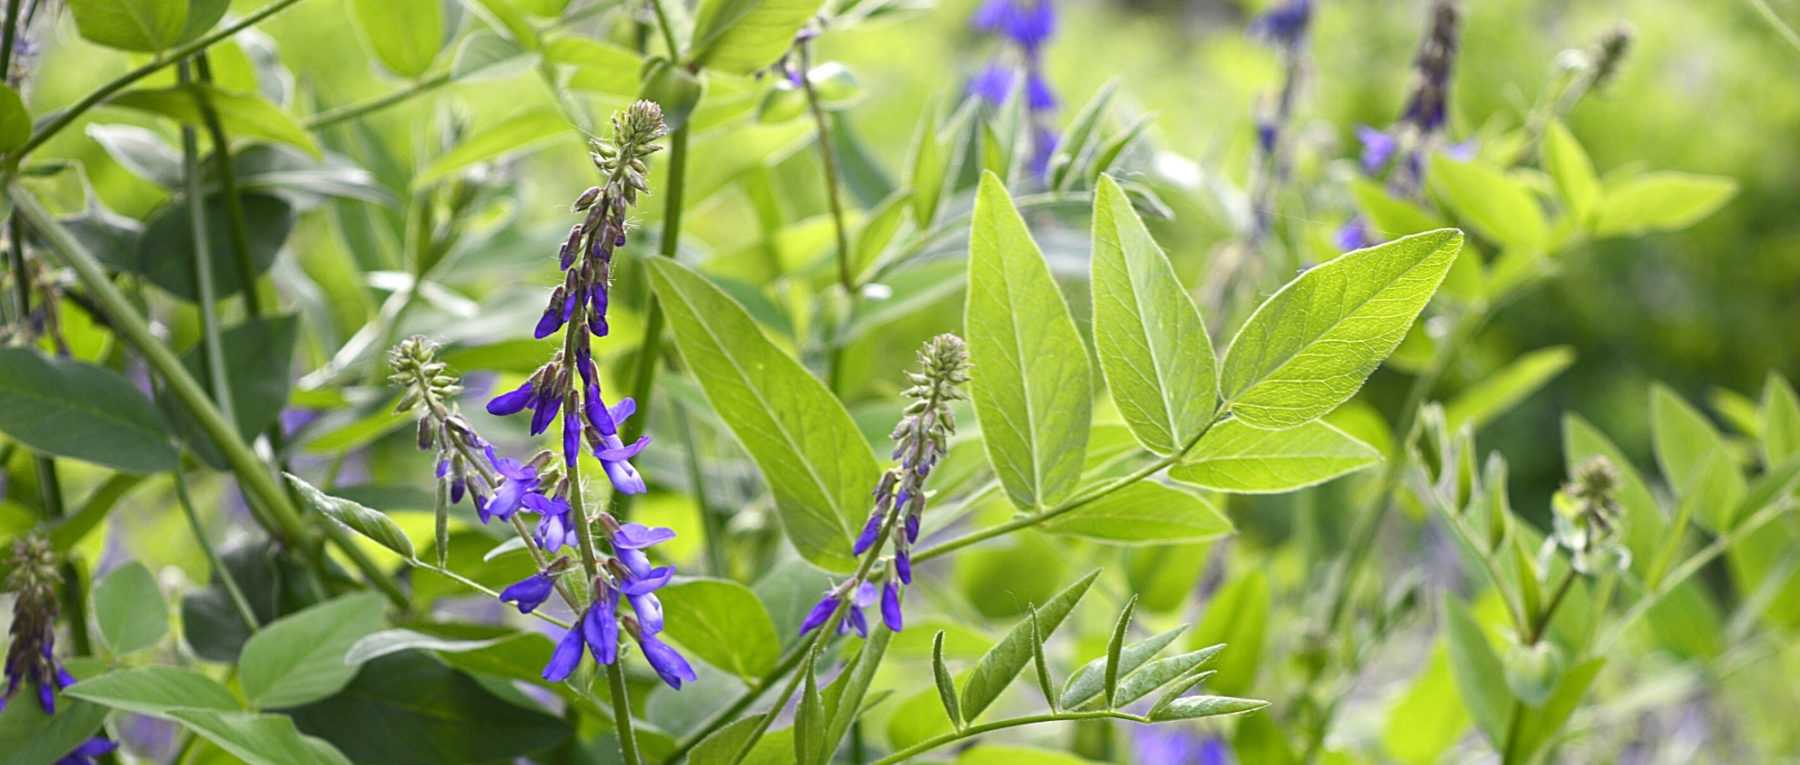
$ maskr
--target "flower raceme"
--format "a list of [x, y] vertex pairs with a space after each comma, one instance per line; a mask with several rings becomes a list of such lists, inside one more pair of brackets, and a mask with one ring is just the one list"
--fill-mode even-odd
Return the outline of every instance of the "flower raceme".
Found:
[[4, 663], [5, 686], [0, 695], [1, 710], [23, 686], [31, 686], [41, 707], [47, 715], [56, 712], [56, 692], [76, 681], [54, 656], [55, 622], [58, 611], [56, 592], [62, 582], [49, 542], [40, 535], [28, 535], [14, 542], [12, 558], [13, 570], [8, 579], [8, 588], [15, 596], [10, 644]]
[[[874, 491], [874, 507], [852, 546], [852, 555], [879, 554], [882, 539], [890, 539], [893, 552], [879, 596], [883, 624], [896, 633], [903, 628], [902, 587], [912, 584], [911, 546], [917, 542], [927, 498], [925, 483], [946, 449], [956, 427], [951, 405], [964, 397], [959, 387], [970, 380], [968, 354], [963, 339], [950, 333], [931, 338], [918, 353], [919, 371], [906, 373], [911, 384], [902, 394], [912, 400], [890, 436], [896, 444], [890, 456], [899, 463], [884, 473]], [[847, 596], [850, 602], [844, 621], [839, 624], [839, 635], [852, 628], [866, 638], [868, 628], [861, 609], [874, 605], [878, 597], [873, 583], [852, 579], [835, 586], [818, 602], [801, 625], [802, 634], [822, 626]]]

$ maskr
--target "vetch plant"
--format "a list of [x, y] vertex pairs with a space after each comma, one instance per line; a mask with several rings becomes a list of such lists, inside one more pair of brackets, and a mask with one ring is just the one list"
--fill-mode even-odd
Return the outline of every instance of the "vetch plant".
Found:
[[1784, 330], [1791, 269], [1782, 194], [1800, 170], [1772, 137], [1793, 134], [1791, 36], [1781, 11], [1430, 2], [1368, 5], [1272, 0], [1229, 9], [997, 0], [944, 9], [899, 2], [441, 0], [7, 0], [0, 14], [0, 630], [0, 765], [250, 762], [254, 765], [1099, 763], [1779, 760], [1793, 751], [1792, 633], [1800, 624], [1800, 398]]

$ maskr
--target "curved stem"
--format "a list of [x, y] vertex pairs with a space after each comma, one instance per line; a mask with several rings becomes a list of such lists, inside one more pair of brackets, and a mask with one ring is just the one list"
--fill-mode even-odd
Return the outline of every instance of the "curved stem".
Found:
[[311, 115], [302, 122], [303, 127], [312, 130], [323, 129], [397, 105], [417, 96], [427, 93], [452, 82], [454, 78], [451, 72], [447, 71], [421, 79], [402, 89], [366, 101], [344, 105]]
[[671, 752], [662, 762], [666, 765], [674, 763], [713, 732], [736, 720], [742, 712], [759, 699], [776, 681], [801, 664], [810, 651], [813, 641], [809, 639], [795, 644], [782, 655], [775, 666], [756, 681], [728, 706], [708, 719], [693, 732], [682, 738]]
[[825, 189], [836, 241], [836, 258], [840, 286], [854, 298], [856, 290], [849, 263], [850, 251], [838, 176], [837, 163], [828, 121], [810, 77], [811, 61], [810, 44], [802, 42], [799, 47], [801, 65], [800, 82], [815, 126]]
[[[216, 300], [209, 231], [200, 179], [197, 133], [193, 127], [184, 126], [180, 129], [185, 187], [193, 245], [193, 270], [195, 293], [202, 333], [201, 355], [205, 366], [212, 399], [227, 422], [236, 423], [235, 413], [216, 312]], [[185, 61], [178, 64], [178, 79], [184, 86], [190, 82], [189, 64]], [[211, 112], [203, 97], [197, 97], [202, 113]]]
[[92, 91], [74, 104], [60, 112], [40, 129], [11, 157], [13, 166], [56, 134], [69, 126], [84, 113], [105, 101], [120, 90], [172, 64], [178, 63], [295, 4], [301, 0], [276, 0], [268, 5], [238, 20], [130, 71]]
[[[229, 138], [206, 89], [195, 89], [194, 96], [204, 125], [211, 141], [220, 179], [220, 191], [224, 199], [227, 215], [227, 226], [234, 252], [235, 262], [242, 285], [246, 311], [251, 318], [259, 318], [262, 314], [261, 300], [256, 288], [256, 271], [252, 259], [247, 220], [237, 184]], [[209, 85], [213, 82], [210, 64], [205, 52], [194, 57], [195, 72], [200, 82]]]
[[918, 743], [876, 761], [873, 765], [890, 765], [907, 761], [929, 751], [989, 732], [1028, 725], [1055, 722], [1103, 719], [1114, 719], [1142, 723], [1150, 722], [1149, 718], [1113, 710], [1095, 710], [1097, 711], [1074, 712], [1069, 711], [1017, 717], [971, 726]]

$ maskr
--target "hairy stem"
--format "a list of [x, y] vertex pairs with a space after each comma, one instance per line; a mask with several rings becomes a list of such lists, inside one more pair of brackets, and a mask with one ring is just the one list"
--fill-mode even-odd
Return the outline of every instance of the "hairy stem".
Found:
[[1085, 720], [1112, 719], [1148, 724], [1148, 718], [1116, 710], [1095, 710], [1091, 711], [1067, 711], [1010, 718], [971, 726], [935, 737], [903, 749], [877, 761], [872, 765], [890, 765], [904, 762], [930, 751], [990, 732], [1011, 728], [1044, 723]]

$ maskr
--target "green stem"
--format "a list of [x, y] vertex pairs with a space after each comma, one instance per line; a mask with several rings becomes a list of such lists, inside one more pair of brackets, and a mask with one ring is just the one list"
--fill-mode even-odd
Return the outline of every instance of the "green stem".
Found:
[[[196, 131], [191, 127], [184, 126], [180, 130], [186, 193], [193, 244], [193, 266], [196, 298], [202, 333], [201, 355], [204, 362], [212, 398], [226, 422], [236, 422], [227, 368], [216, 313], [216, 300], [209, 235], [201, 186]], [[179, 81], [186, 86], [190, 76], [188, 62], [181, 62], [177, 67]], [[207, 109], [202, 99], [202, 111]]]
[[915, 553], [912, 559], [915, 564], [926, 561], [983, 541], [1037, 525], [1090, 504], [1131, 484], [1149, 477], [1179, 461], [1215, 426], [1228, 417], [1228, 410], [1222, 409], [1192, 438], [1176, 453], [1162, 457], [1127, 475], [1104, 484], [1051, 508], [998, 525], [979, 530]]
[[915, 744], [876, 761], [873, 765], [889, 765], [904, 762], [935, 749], [990, 732], [1011, 728], [1043, 723], [1103, 719], [1112, 719], [1143, 723], [1150, 722], [1148, 718], [1114, 710], [1095, 710], [1091, 711], [1068, 711], [1017, 717], [974, 725]]
[[23, 0], [8, 0], [3, 32], [0, 32], [0, 82], [5, 82], [9, 76], [19, 25], [19, 14]]
[[642, 761], [638, 748], [631, 720], [631, 709], [621, 661], [615, 661], [605, 667], [615, 719], [615, 725], [624, 762], [628, 765], [641, 765]]
[[810, 44], [804, 42], [799, 46], [801, 66], [801, 87], [805, 95], [810, 113], [814, 120], [826, 194], [834, 229], [839, 282], [843, 289], [854, 298], [856, 290], [849, 263], [850, 253], [847, 230], [839, 185], [837, 165], [828, 120], [810, 78]]
[[1674, 569], [1612, 625], [1609, 631], [1598, 643], [1597, 655], [1606, 655], [1614, 642], [1638, 619], [1659, 603], [1671, 592], [1736, 543], [1767, 524], [1795, 509], [1793, 499], [1784, 499], [1757, 512], [1699, 551]]
[[673, 29], [670, 18], [663, 4], [663, 0], [650, 0], [650, 4], [657, 21], [657, 25], [671, 60], [678, 59], [680, 54], [679, 47]]
[[[252, 259], [248, 225], [236, 179], [228, 136], [206, 90], [197, 88], [194, 93], [198, 108], [212, 144], [220, 178], [220, 187], [227, 213], [227, 226], [234, 251], [234, 257], [242, 287], [246, 310], [250, 318], [260, 318], [262, 311], [260, 296], [256, 287], [256, 270]], [[213, 78], [207, 54], [201, 52], [194, 60], [196, 75], [201, 83], [212, 85]], [[190, 198], [197, 202], [199, 198], [190, 189]]]
[[130, 71], [92, 91], [71, 106], [58, 113], [32, 135], [23, 147], [13, 154], [11, 159], [13, 166], [56, 134], [71, 125], [83, 114], [102, 103], [122, 89], [170, 65], [178, 63], [295, 4], [301, 0], [276, 0], [268, 5], [232, 23], [216, 30]]
[[[501, 596], [499, 592], [460, 574], [452, 570], [415, 559], [408, 559], [407, 564], [413, 567], [429, 571], [452, 580], [472, 590], [497, 599]], [[548, 623], [555, 625], [565, 630], [575, 628], [572, 623], [546, 614], [539, 610], [534, 610], [530, 615]]]
[[693, 732], [682, 738], [671, 753], [663, 761], [664, 765], [672, 765], [701, 741], [713, 732], [738, 719], [739, 715], [755, 702], [781, 678], [801, 664], [809, 654], [813, 641], [809, 639], [791, 646], [780, 658], [775, 667], [758, 679], [727, 707], [715, 714]]
[[367, 101], [344, 105], [311, 115], [302, 122], [303, 126], [310, 130], [318, 130], [380, 111], [436, 89], [452, 82], [454, 78], [451, 72], [446, 71], [417, 81], [404, 88]]
[[1778, 34], [1785, 42], [1796, 50], [1800, 52], [1800, 35], [1795, 29], [1780, 18], [1765, 0], [1746, 0], [1752, 7]]
[[193, 504], [183, 470], [178, 466], [172, 473], [174, 480], [178, 502], [181, 506], [192, 533], [212, 568], [218, 575], [240, 617], [253, 634], [260, 626], [251, 606], [232, 573], [209, 540]]
[[705, 548], [709, 572], [716, 577], [729, 578], [729, 568], [725, 547], [725, 532], [720, 513], [708, 502], [703, 471], [690, 420], [684, 406], [676, 402], [672, 409], [676, 428], [685, 457], [684, 463], [689, 483], [693, 490], [705, 537]]

